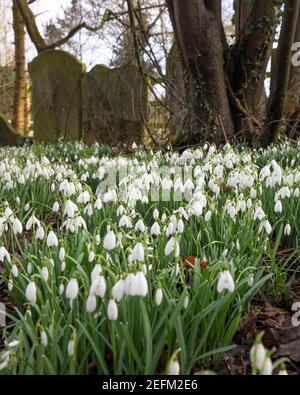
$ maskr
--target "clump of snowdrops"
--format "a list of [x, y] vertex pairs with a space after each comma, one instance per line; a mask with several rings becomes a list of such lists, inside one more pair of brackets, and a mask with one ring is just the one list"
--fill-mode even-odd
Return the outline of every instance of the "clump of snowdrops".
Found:
[[[243, 314], [248, 311], [253, 295], [270, 287], [276, 296], [286, 285], [289, 270], [299, 255], [299, 220], [300, 150], [286, 144], [263, 151], [252, 152], [245, 148], [236, 149], [228, 145], [220, 150], [210, 146], [183, 152], [147, 152], [139, 149], [130, 157], [112, 155], [102, 146], [89, 147], [76, 143], [45, 147], [36, 144], [28, 148], [0, 149], [0, 262], [5, 267], [2, 281], [6, 286], [7, 312], [7, 327], [2, 331], [6, 346], [0, 354], [0, 373], [33, 374], [89, 374], [92, 368], [103, 374], [193, 373], [203, 367], [216, 367], [225, 352], [234, 347], [232, 340]], [[283, 246], [293, 251], [284, 262], [278, 261], [278, 251]], [[179, 194], [185, 195], [180, 199], [174, 198]], [[185, 177], [178, 175], [178, 167]]]

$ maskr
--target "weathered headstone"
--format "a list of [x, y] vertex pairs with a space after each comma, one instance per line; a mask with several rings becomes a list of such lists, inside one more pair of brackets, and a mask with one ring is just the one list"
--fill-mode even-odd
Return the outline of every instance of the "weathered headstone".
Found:
[[40, 53], [29, 65], [29, 72], [32, 83], [32, 111], [34, 138], [39, 141], [51, 142], [55, 142], [62, 138], [65, 140], [79, 140], [82, 136], [82, 123], [81, 82], [83, 71], [83, 66], [75, 57], [64, 51], [58, 50], [47, 50]]
[[83, 121], [84, 139], [88, 144], [97, 141], [102, 143], [114, 145], [121, 143], [131, 144], [132, 142], [141, 143], [143, 139], [144, 123], [147, 119], [147, 84], [135, 65], [130, 64], [120, 68], [110, 69], [102, 65], [97, 65], [88, 73], [84, 77], [82, 82], [83, 94]]
[[22, 145], [22, 144], [24, 140], [13, 128], [4, 116], [0, 114], [0, 145], [17, 146]]

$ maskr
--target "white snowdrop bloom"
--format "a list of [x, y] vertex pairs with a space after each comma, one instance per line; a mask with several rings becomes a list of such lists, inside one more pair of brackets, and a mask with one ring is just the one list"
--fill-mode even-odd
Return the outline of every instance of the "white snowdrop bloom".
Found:
[[283, 208], [282, 205], [281, 201], [279, 200], [278, 200], [275, 205], [274, 210], [275, 213], [282, 213]]
[[265, 214], [262, 208], [261, 207], [257, 207], [255, 212], [254, 215], [253, 219], [255, 220], [257, 219], [261, 220], [265, 218]]
[[45, 331], [41, 331], [40, 336], [41, 344], [45, 347], [47, 347], [48, 343], [48, 337]]
[[202, 215], [203, 209], [203, 208], [202, 204], [198, 201], [194, 202], [196, 203], [193, 203], [190, 210], [192, 215], [194, 215], [198, 217], [201, 215]]
[[67, 348], [68, 354], [70, 357], [74, 355], [75, 349], [75, 342], [72, 338], [68, 343], [68, 347]]
[[254, 282], [254, 276], [252, 275], [250, 275], [248, 279], [248, 286], [251, 287], [252, 287], [252, 286]]
[[177, 223], [177, 230], [179, 234], [182, 234], [184, 231], [184, 224], [182, 219], [179, 219]]
[[108, 304], [107, 309], [108, 319], [113, 321], [117, 320], [118, 316], [118, 308], [116, 303], [114, 299], [110, 299]]
[[61, 283], [59, 286], [59, 295], [63, 295], [64, 291], [64, 284]]
[[54, 212], [58, 212], [60, 207], [58, 202], [56, 202], [53, 204], [52, 211]]
[[63, 247], [61, 247], [59, 251], [59, 259], [61, 262], [64, 261], [65, 257], [65, 248]]
[[160, 227], [158, 223], [159, 222], [154, 222], [154, 223], [151, 227], [151, 231], [150, 229], [151, 235], [156, 236], [158, 236], [160, 233]]
[[135, 230], [136, 232], [138, 231], [142, 233], [145, 232], [145, 225], [142, 219], [138, 220], [135, 226]]
[[288, 236], [291, 234], [291, 225], [290, 224], [286, 224], [285, 228], [284, 229], [284, 233], [287, 237]]
[[20, 341], [16, 340], [14, 340], [7, 344], [7, 347], [12, 348], [13, 348], [17, 347], [20, 343]]
[[252, 201], [249, 197], [249, 199], [247, 199], [246, 206], [249, 210], [251, 208], [253, 204], [252, 205]]
[[30, 207], [29, 203], [27, 203], [26, 205], [25, 203], [24, 209], [26, 212], [29, 211]]
[[170, 222], [167, 227], [166, 230], [166, 236], [168, 237], [172, 235], [174, 231], [174, 227], [172, 223]]
[[125, 290], [125, 281], [122, 279], [121, 279], [117, 281], [112, 288], [112, 295], [114, 299], [118, 302], [120, 302], [123, 297]]
[[13, 231], [15, 235], [19, 233], [20, 234], [22, 233], [23, 229], [22, 224], [18, 218], [14, 218], [13, 223]]
[[31, 262], [29, 262], [27, 266], [27, 272], [30, 276], [31, 275], [33, 270], [33, 266]]
[[159, 211], [155, 208], [153, 211], [153, 219], [156, 220], [159, 218]]
[[115, 233], [112, 231], [108, 231], [105, 237], [104, 238], [103, 245], [106, 250], [113, 250], [116, 246], [116, 244], [117, 242]]
[[86, 306], [86, 310], [89, 314], [90, 313], [94, 312], [97, 306], [97, 302], [96, 297], [95, 295], [89, 295], [88, 299], [87, 297]]
[[205, 218], [204, 218], [206, 222], [209, 222], [211, 218], [212, 214], [211, 210], [208, 210], [205, 215]]
[[272, 232], [272, 227], [269, 221], [267, 220], [265, 221], [264, 221], [263, 225], [267, 234], [270, 235]]
[[178, 361], [179, 360], [171, 360], [168, 365], [167, 368], [166, 374], [169, 375], [179, 375], [180, 373], [180, 365]]
[[166, 221], [167, 217], [167, 216], [164, 212], [161, 217], [161, 222], [164, 223]]
[[58, 245], [58, 241], [57, 237], [53, 231], [50, 231], [47, 237], [47, 245], [49, 248], [53, 247], [57, 247]]
[[167, 243], [164, 250], [165, 256], [169, 256], [174, 250], [175, 253], [175, 257], [178, 257], [180, 253], [180, 249], [179, 244], [175, 237], [172, 237]]
[[51, 186], [50, 190], [52, 191], [50, 192], [54, 192], [56, 188], [54, 183], [52, 183]]
[[90, 263], [94, 261], [95, 258], [95, 254], [93, 250], [91, 250], [88, 255], [88, 260]]
[[37, 299], [36, 290], [36, 286], [34, 282], [32, 280], [27, 286], [26, 288], [25, 295], [28, 301], [32, 303], [33, 304], [35, 304]]
[[294, 195], [295, 197], [299, 197], [300, 195], [300, 189], [297, 187], [294, 191]]
[[136, 143], [134, 141], [131, 147], [133, 150], [136, 150], [138, 147]]
[[221, 271], [217, 285], [217, 292], [222, 294], [223, 290], [227, 290], [232, 293], [234, 291], [235, 287], [234, 281], [232, 277], [230, 272], [227, 270], [222, 272]]
[[123, 227], [132, 228], [132, 222], [129, 216], [125, 215], [124, 215], [120, 218], [119, 223], [119, 227]]
[[156, 290], [155, 297], [155, 302], [157, 306], [161, 306], [160, 305], [162, 302], [163, 296], [163, 292], [161, 288], [159, 288]]
[[88, 215], [90, 218], [93, 214], [93, 208], [91, 204], [89, 203], [84, 209], [84, 213]]
[[64, 272], [66, 268], [66, 263], [67, 262], [63, 261], [62, 260], [60, 268], [61, 272]]
[[37, 228], [36, 235], [36, 240], [43, 240], [45, 236], [45, 234], [44, 230], [42, 226], [40, 226]]
[[132, 287], [132, 296], [140, 296], [144, 297], [147, 295], [148, 291], [148, 284], [144, 274], [142, 271], [140, 271], [135, 274]]
[[72, 218], [78, 210], [78, 209], [77, 205], [70, 200], [67, 200], [65, 204], [63, 215], [67, 215], [70, 218]]
[[100, 264], [96, 264], [91, 273], [91, 282], [93, 283], [100, 275], [102, 271], [102, 268]]
[[125, 209], [123, 205], [119, 205], [117, 209], [116, 213], [118, 217], [123, 215], [125, 211]]
[[99, 234], [98, 233], [95, 237], [95, 243], [96, 245], [100, 245], [101, 239]]
[[251, 199], [255, 199], [257, 196], [257, 191], [253, 188], [251, 188], [250, 193], [250, 195]]
[[98, 210], [100, 210], [102, 207], [102, 202], [100, 198], [98, 197], [95, 202], [94, 204], [94, 208]]
[[250, 356], [251, 364], [260, 370], [262, 369], [266, 358], [266, 350], [262, 343], [258, 343], [253, 345], [250, 352]]
[[12, 267], [11, 272], [14, 277], [17, 278], [19, 273], [17, 266], [14, 264]]
[[125, 279], [124, 286], [125, 293], [130, 296], [134, 296], [132, 290], [135, 278], [135, 275], [133, 273], [129, 273], [126, 277]]
[[267, 357], [264, 362], [262, 369], [260, 371], [261, 374], [264, 375], [272, 375], [273, 369], [272, 362], [270, 357]]
[[78, 283], [76, 279], [72, 278], [69, 282], [66, 288], [66, 297], [72, 301], [73, 300], [77, 298], [79, 290]]
[[12, 279], [9, 279], [8, 284], [8, 289], [10, 293], [13, 289], [13, 283]]
[[105, 296], [106, 290], [106, 282], [104, 277], [100, 275], [93, 281], [91, 286], [90, 288], [90, 292], [91, 296], [93, 294], [102, 298]]
[[187, 294], [184, 299], [183, 304], [184, 309], [187, 309], [189, 302], [189, 297]]
[[144, 262], [144, 258], [145, 254], [143, 245], [141, 244], [143, 243], [137, 243], [134, 247], [132, 251], [132, 253], [134, 260], [136, 260], [140, 262]]
[[287, 370], [285, 368], [281, 368], [278, 374], [279, 375], [288, 375]]
[[45, 265], [41, 270], [41, 275], [45, 282], [47, 282], [48, 281], [49, 273], [48, 269]]
[[13, 215], [13, 211], [9, 208], [11, 207], [6, 207], [4, 212], [4, 216], [8, 221]]
[[9, 253], [5, 247], [3, 246], [1, 246], [0, 249], [0, 262], [4, 262], [4, 259], [6, 259], [9, 264], [11, 262], [11, 258]]

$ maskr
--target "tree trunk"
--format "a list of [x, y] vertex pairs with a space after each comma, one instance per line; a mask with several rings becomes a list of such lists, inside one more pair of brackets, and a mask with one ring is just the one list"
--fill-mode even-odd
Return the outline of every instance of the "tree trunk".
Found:
[[270, 58], [277, 22], [277, 18], [273, 0], [254, 0], [250, 14], [248, 9], [248, 17], [244, 23], [243, 28], [240, 32], [238, 39], [231, 52], [228, 66], [230, 78], [234, 99], [238, 101], [240, 107], [234, 106], [233, 110], [236, 130], [238, 133], [250, 131], [250, 137], [253, 138], [253, 134], [261, 132], [261, 121], [265, 112], [266, 104], [266, 98], [264, 85], [267, 66]]
[[234, 129], [225, 81], [224, 60], [224, 51], [223, 40], [224, 34], [221, 16], [221, 0], [206, 1], [202, 0], [189, 1], [175, 0], [166, 0], [166, 2], [173, 27], [177, 44], [179, 49], [185, 74], [186, 91], [189, 92], [188, 103], [189, 110], [190, 128], [189, 142], [196, 142], [208, 140], [213, 141], [221, 137], [232, 136]]
[[26, 108], [26, 77], [25, 54], [25, 26], [24, 21], [18, 9], [14, 3], [13, 6], [13, 27], [14, 33], [15, 55], [15, 83], [14, 94], [13, 117], [12, 123], [14, 128], [21, 134], [25, 134], [26, 124], [26, 116], [25, 112]]
[[234, 0], [235, 21], [235, 33], [236, 39], [240, 34], [244, 28], [245, 25], [250, 15], [251, 9], [251, 4], [249, 1], [245, 0]]
[[291, 64], [292, 46], [294, 42], [297, 24], [300, 2], [300, 0], [286, 0], [283, 19], [280, 35], [276, 58], [276, 69], [273, 71], [272, 78], [274, 78], [274, 83], [272, 84], [274, 88], [270, 95], [267, 112], [267, 120], [265, 129], [261, 140], [262, 146], [266, 147], [266, 146], [277, 141], [282, 123], [282, 119], [284, 115], [285, 104], [290, 74]]

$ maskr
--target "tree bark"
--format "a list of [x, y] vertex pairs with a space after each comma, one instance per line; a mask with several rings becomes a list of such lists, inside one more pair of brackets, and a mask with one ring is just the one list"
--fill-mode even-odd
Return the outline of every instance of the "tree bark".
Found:
[[270, 95], [267, 112], [267, 119], [265, 129], [261, 139], [262, 146], [265, 147], [277, 141], [282, 123], [282, 119], [284, 115], [285, 103], [287, 95], [287, 91], [290, 74], [291, 64], [292, 46], [294, 42], [300, 4], [300, 0], [286, 0], [282, 24], [276, 58], [276, 69], [273, 71], [272, 78], [274, 78], [274, 83], [272, 84], [274, 88]]
[[267, 66], [270, 58], [274, 36], [278, 19], [277, 18], [273, 0], [253, 0], [253, 4], [251, 10], [247, 9], [248, 16], [245, 21], [243, 16], [244, 24], [236, 43], [232, 49], [228, 67], [229, 71], [231, 85], [235, 100], [237, 99], [241, 107], [233, 106], [233, 110], [236, 130], [238, 133], [249, 131], [252, 139], [254, 133], [260, 133], [260, 123], [265, 112], [266, 97], [264, 85]]
[[225, 135], [225, 139], [233, 134], [234, 129], [226, 87], [224, 65], [223, 27], [221, 19], [221, 0], [197, 0], [188, 2], [180, 0], [166, 0], [166, 2], [173, 27], [175, 37], [180, 53], [185, 74], [186, 91], [189, 92], [188, 102], [190, 123], [190, 128], [189, 142], [196, 142], [208, 140], [212, 141]]
[[251, 4], [249, 1], [245, 0], [234, 0], [235, 21], [235, 35], [237, 39], [244, 28], [244, 27], [250, 15], [251, 9]]
[[26, 124], [26, 77], [25, 54], [25, 26], [23, 18], [15, 4], [13, 2], [13, 27], [14, 33], [15, 55], [15, 80], [14, 95], [13, 114], [13, 118], [12, 123], [14, 128], [21, 134], [25, 134]]

